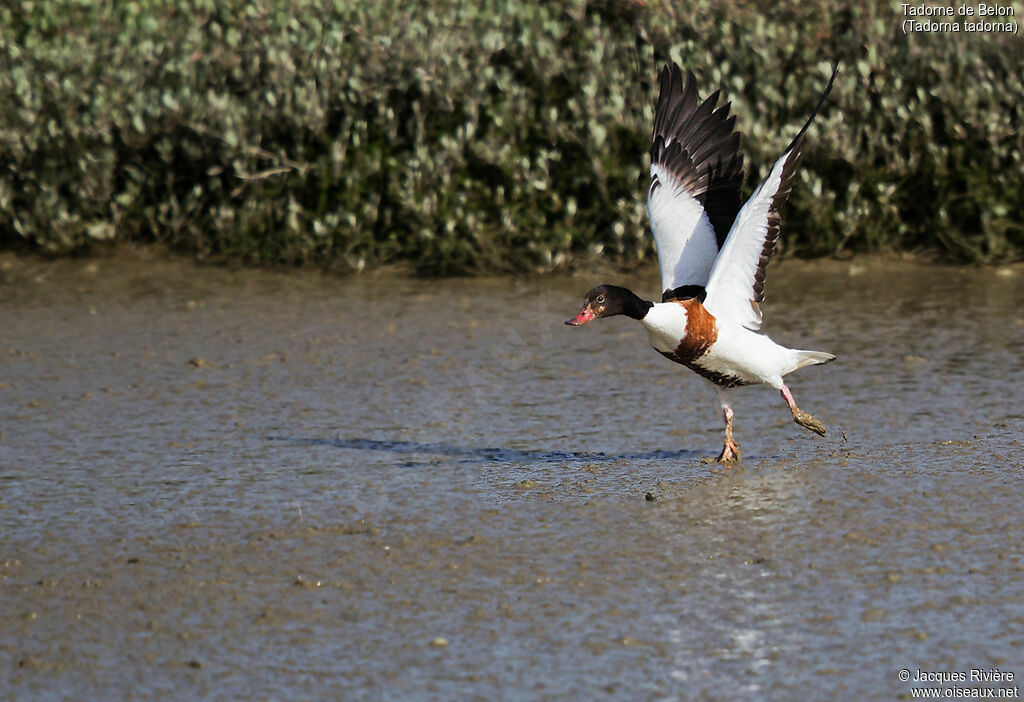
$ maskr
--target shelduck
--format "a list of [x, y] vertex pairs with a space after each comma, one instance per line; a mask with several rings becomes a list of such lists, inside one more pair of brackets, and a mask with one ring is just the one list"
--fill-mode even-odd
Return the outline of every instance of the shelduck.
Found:
[[740, 138], [728, 102], [716, 109], [719, 90], [699, 101], [695, 76], [688, 70], [684, 88], [681, 69], [675, 64], [665, 67], [659, 75], [660, 89], [652, 138], [650, 181], [647, 196], [648, 214], [658, 253], [663, 292], [661, 302], [646, 301], [626, 288], [606, 284], [590, 289], [578, 314], [565, 323], [577, 327], [600, 317], [625, 315], [641, 322], [654, 349], [669, 359], [686, 366], [710, 382], [717, 392], [725, 424], [724, 446], [717, 460], [726, 463], [740, 459], [738, 443], [734, 439], [730, 389], [746, 385], [766, 383], [779, 391], [797, 424], [824, 437], [827, 428], [818, 419], [799, 409], [782, 377], [804, 366], [834, 361], [833, 353], [785, 348], [760, 332], [766, 267], [776, 248], [781, 226], [781, 211], [790, 194], [805, 134], [830, 92], [839, 68], [835, 68], [822, 96], [805, 124], [742, 208], [740, 190], [743, 178], [743, 157], [739, 149]]

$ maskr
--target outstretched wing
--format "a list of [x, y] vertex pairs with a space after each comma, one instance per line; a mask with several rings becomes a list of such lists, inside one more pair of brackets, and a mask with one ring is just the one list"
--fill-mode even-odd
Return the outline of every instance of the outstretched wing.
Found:
[[758, 330], [763, 322], [759, 304], [764, 300], [764, 286], [766, 266], [775, 251], [781, 224], [781, 211], [790, 195], [805, 133], [830, 93], [838, 69], [836, 65], [827, 87], [806, 123], [740, 211], [714, 264], [709, 277], [704, 305], [716, 318], [737, 322], [752, 330]]
[[663, 299], [694, 295], [690, 291], [703, 289], [725, 235], [739, 211], [743, 158], [739, 150], [740, 133], [733, 131], [735, 117], [729, 117], [730, 102], [715, 110], [719, 95], [717, 91], [703, 101], [698, 101], [695, 77], [688, 71], [684, 89], [680, 67], [674, 64], [663, 68], [659, 76], [660, 94], [655, 116], [651, 156], [651, 181], [648, 193], [648, 210], [661, 268]]

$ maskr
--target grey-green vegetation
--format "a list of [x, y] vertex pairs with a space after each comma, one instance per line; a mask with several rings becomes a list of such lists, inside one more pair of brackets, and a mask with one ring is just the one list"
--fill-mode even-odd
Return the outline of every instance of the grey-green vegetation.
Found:
[[696, 72], [704, 95], [719, 86], [737, 114], [749, 167], [747, 190], [787, 144], [816, 102], [834, 59], [843, 65], [829, 104], [812, 129], [784, 228], [786, 249], [805, 256], [840, 252], [931, 250], [962, 261], [996, 262], [1020, 257], [1024, 246], [1023, 80], [1024, 43], [1008, 33], [902, 35], [900, 5], [793, 0], [759, 3], [594, 0], [590, 2], [310, 0], [24, 0], [0, 7], [0, 246], [66, 253], [111, 240], [161, 242], [198, 256], [257, 262], [313, 263], [354, 270], [389, 262], [408, 262], [424, 273], [549, 270], [597, 252], [623, 264], [652, 256], [643, 198], [657, 66], [672, 59]]

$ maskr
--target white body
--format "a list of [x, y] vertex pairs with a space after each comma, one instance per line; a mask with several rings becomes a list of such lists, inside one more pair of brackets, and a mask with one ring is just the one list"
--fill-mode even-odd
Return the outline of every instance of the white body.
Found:
[[[779, 345], [766, 335], [753, 331], [737, 323], [726, 323], [716, 320], [717, 339], [703, 356], [695, 361], [700, 367], [719, 374], [739, 378], [749, 384], [764, 383], [781, 390], [783, 384], [782, 377], [791, 372], [806, 365], [823, 362], [832, 358], [831, 354], [790, 349]], [[649, 342], [654, 349], [666, 353], [672, 353], [687, 333], [687, 313], [685, 308], [677, 302], [655, 303], [641, 322], [648, 334]]]

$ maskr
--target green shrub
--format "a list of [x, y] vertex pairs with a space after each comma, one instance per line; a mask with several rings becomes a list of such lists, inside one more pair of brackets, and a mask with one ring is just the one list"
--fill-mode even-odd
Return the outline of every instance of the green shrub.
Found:
[[704, 95], [719, 87], [733, 103], [749, 164], [748, 191], [794, 135], [821, 93], [833, 59], [844, 64], [830, 101], [811, 131], [782, 237], [789, 251], [805, 255], [888, 250], [936, 250], [963, 261], [1002, 261], [1022, 256], [1024, 189], [1020, 44], [1013, 35], [901, 35], [899, 5], [876, 8], [815, 0], [757, 6], [705, 0], [687, 4], [608, 0], [589, 3], [437, 0], [432, 3], [305, 0], [140, 0], [99, 4], [91, 0], [25, 0], [0, 12], [0, 244], [62, 253], [109, 240], [158, 241], [197, 255], [254, 262], [315, 263], [348, 270], [403, 260], [430, 274], [553, 269], [598, 252], [622, 264], [653, 255], [643, 203], [657, 67], [671, 58], [696, 72]]

